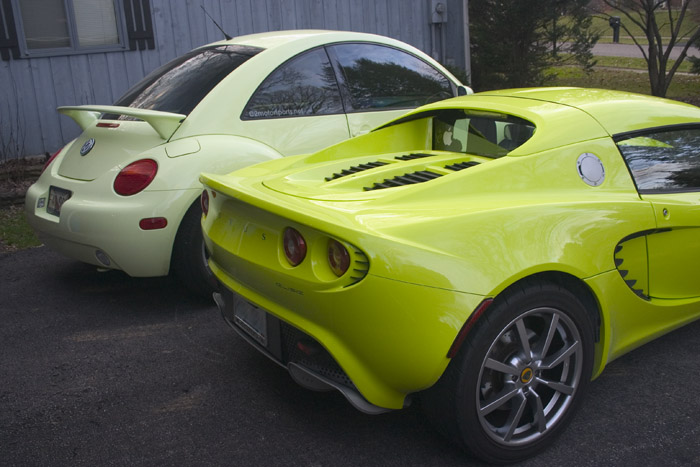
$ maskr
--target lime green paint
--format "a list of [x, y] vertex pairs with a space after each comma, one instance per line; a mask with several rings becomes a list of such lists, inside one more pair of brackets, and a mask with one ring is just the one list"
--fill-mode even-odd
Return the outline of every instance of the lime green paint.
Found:
[[[270, 161], [226, 175], [203, 174], [201, 179], [210, 191], [210, 213], [202, 220], [211, 266], [224, 285], [317, 339], [336, 359], [368, 401], [381, 407], [400, 408], [406, 395], [434, 384], [446, 367], [446, 353], [460, 328], [484, 297], [494, 297], [519, 280], [541, 273], [567, 274], [589, 289], [600, 309], [600, 339], [596, 349], [596, 376], [611, 359], [700, 316], [700, 295], [694, 271], [700, 258], [698, 194], [640, 196], [611, 136], [638, 129], [680, 123], [700, 123], [700, 109], [679, 103], [614, 91], [545, 88], [489, 92], [427, 105], [369, 134], [333, 146], [313, 154]], [[504, 157], [494, 158], [432, 150], [432, 112], [441, 108], [507, 114], [532, 122], [536, 128], [533, 137]], [[359, 283], [348, 287], [324, 272], [323, 253], [329, 237], [353, 246], [370, 260], [369, 273]], [[307, 240], [312, 260], [292, 269], [283, 257], [280, 235], [287, 225], [298, 229]], [[425, 170], [443, 175], [428, 182], [371, 191], [363, 189], [393, 176]], [[577, 161], [585, 153], [595, 154], [605, 169], [605, 180], [598, 186], [590, 186], [579, 176]], [[335, 179], [326, 180], [346, 168], [379, 161], [380, 166]], [[455, 172], [445, 168], [448, 164], [477, 161], [478, 165]], [[395, 156], [421, 152], [431, 157], [397, 161]], [[648, 300], [634, 292], [635, 287], [651, 293]]]
[[[405, 110], [357, 112], [352, 115], [352, 126], [345, 114], [242, 121], [241, 116], [249, 98], [265, 78], [287, 60], [310, 49], [344, 41], [375, 43], [397, 48], [418, 56], [442, 72], [456, 87], [462, 85], [447, 70], [418, 49], [396, 40], [376, 35], [350, 32], [301, 30], [297, 31], [281, 31], [237, 37], [217, 44], [241, 44], [265, 49], [231, 72], [187, 115], [107, 105], [62, 106], [57, 111], [72, 118], [84, 131], [78, 138], [65, 146], [55, 160], [28, 191], [25, 206], [29, 222], [46, 245], [69, 257], [102, 267], [94, 255], [97, 249], [103, 250], [111, 259], [110, 268], [119, 269], [133, 276], [159, 276], [168, 274], [176, 234], [181, 221], [190, 206], [197, 203], [202, 187], [198, 179], [200, 172], [224, 174], [256, 163], [314, 151], [348, 139], [352, 132], [376, 126], [402, 114]], [[113, 189], [115, 177], [128, 164], [147, 157], [158, 164], [158, 175], [144, 191], [129, 197], [118, 196]], [[46, 206], [51, 185], [69, 190], [74, 194], [63, 206], [60, 218], [47, 213]], [[150, 217], [165, 217], [167, 228], [148, 231], [140, 229], [139, 220]], [[101, 113], [126, 115], [140, 120], [109, 120], [116, 128], [97, 127]], [[93, 149], [83, 157], [79, 149], [90, 139], [96, 140]]]

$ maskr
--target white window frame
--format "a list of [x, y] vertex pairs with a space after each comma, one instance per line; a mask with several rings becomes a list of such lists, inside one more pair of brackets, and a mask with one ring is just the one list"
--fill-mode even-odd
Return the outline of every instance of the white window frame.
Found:
[[20, 5], [20, 0], [11, 0], [15, 19], [21, 58], [25, 58], [59, 56], [129, 50], [129, 45], [124, 15], [123, 0], [112, 0], [115, 10], [116, 28], [119, 39], [118, 43], [114, 44], [94, 46], [83, 46], [79, 45], [77, 24], [76, 23], [73, 0], [62, 0], [66, 14], [69, 38], [71, 45], [67, 47], [61, 47], [38, 49], [29, 49], [27, 46], [23, 20]]

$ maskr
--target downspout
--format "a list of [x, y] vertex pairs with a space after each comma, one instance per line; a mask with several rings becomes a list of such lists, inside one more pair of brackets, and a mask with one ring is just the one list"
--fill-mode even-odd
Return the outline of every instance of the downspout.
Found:
[[464, 68], [469, 82], [464, 84], [471, 86], [472, 77], [471, 70], [470, 47], [470, 34], [469, 23], [468, 0], [463, 0], [463, 24], [464, 46]]

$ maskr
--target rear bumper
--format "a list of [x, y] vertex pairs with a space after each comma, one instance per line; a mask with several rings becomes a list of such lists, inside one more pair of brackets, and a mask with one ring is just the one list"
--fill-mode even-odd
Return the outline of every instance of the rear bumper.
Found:
[[[122, 197], [113, 193], [110, 186], [105, 187], [95, 182], [86, 182], [50, 176], [43, 176], [28, 190], [25, 200], [25, 209], [28, 222], [47, 246], [65, 256], [99, 267], [122, 270], [132, 276], [143, 277], [168, 275], [173, 244], [182, 217], [195, 198], [199, 195], [200, 190], [145, 191], [130, 197]], [[51, 185], [71, 191], [72, 195], [61, 208], [60, 218], [47, 212], [49, 190]], [[154, 230], [142, 230], [139, 226], [140, 219], [150, 217], [164, 217], [168, 220], [166, 228]]]
[[[401, 409], [406, 405], [406, 396], [432, 386], [440, 377], [449, 363], [447, 352], [464, 322], [484, 297], [391, 280], [370, 275], [352, 287], [321, 291], [306, 290], [303, 295], [284, 289], [270, 276], [268, 285], [253, 287], [242, 281], [257, 275], [252, 268], [241, 268], [241, 280], [229, 274], [210, 259], [212, 271], [227, 289], [219, 303], [225, 319], [249, 342], [270, 358], [288, 369], [297, 380], [294, 365], [301, 367], [312, 378], [338, 389], [359, 409], [371, 413], [376, 413], [382, 409]], [[237, 294], [256, 307], [265, 311], [279, 331], [270, 330], [268, 342], [262, 345], [239, 327], [233, 318], [233, 294]], [[320, 355], [329, 356], [324, 365], [290, 353], [298, 341], [309, 339], [321, 349]], [[359, 400], [350, 400], [353, 393], [359, 396]], [[275, 350], [275, 342], [283, 344]]]
[[[351, 405], [362, 412], [373, 415], [386, 412], [390, 410], [370, 404], [358, 391], [350, 379], [325, 349], [308, 335], [268, 313], [266, 323], [268, 340], [264, 346], [238, 325], [234, 316], [234, 293], [224, 287], [221, 293], [214, 293], [214, 300], [228, 325], [257, 350], [279, 365], [287, 369], [294, 380], [300, 385], [310, 390], [319, 391], [337, 390], [343, 394]], [[303, 343], [307, 352], [302, 351], [298, 345]]]

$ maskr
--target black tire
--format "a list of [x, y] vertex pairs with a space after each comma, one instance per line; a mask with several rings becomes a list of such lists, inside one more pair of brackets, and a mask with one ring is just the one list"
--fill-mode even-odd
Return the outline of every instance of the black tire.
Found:
[[211, 298], [213, 292], [218, 291], [218, 282], [209, 267], [207, 261], [208, 255], [204, 246], [201, 224], [202, 211], [199, 201], [195, 201], [190, 207], [181, 221], [175, 240], [171, 261], [171, 273], [193, 293], [202, 297]]
[[422, 405], [428, 418], [436, 428], [474, 456], [488, 462], [502, 464], [520, 461], [536, 454], [552, 443], [570, 421], [590, 383], [594, 354], [594, 330], [590, 314], [582, 303], [573, 293], [557, 284], [537, 281], [530, 281], [509, 289], [496, 299], [470, 332], [460, 350], [436, 385], [423, 394]]

